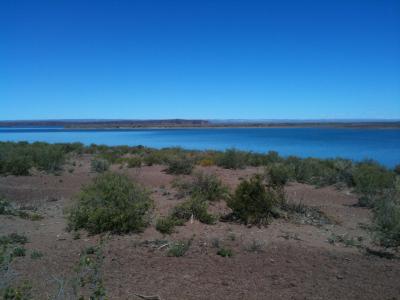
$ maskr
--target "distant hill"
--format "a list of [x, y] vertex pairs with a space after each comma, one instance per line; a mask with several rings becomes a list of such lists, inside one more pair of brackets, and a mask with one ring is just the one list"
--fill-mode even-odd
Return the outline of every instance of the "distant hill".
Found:
[[61, 127], [71, 129], [114, 129], [123, 128], [127, 129], [142, 128], [204, 128], [247, 127], [257, 128], [262, 127], [331, 127], [350, 128], [400, 128], [400, 121], [370, 120], [319, 120], [315, 121], [311, 120], [206, 120], [196, 119], [192, 120], [188, 119], [156, 119], [152, 120], [26, 120], [0, 121], [0, 127]]

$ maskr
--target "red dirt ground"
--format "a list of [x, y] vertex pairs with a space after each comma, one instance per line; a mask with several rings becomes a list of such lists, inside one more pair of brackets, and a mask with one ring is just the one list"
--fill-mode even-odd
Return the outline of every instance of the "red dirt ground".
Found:
[[[164, 236], [155, 230], [154, 224], [157, 216], [166, 215], [172, 207], [184, 200], [177, 197], [171, 183], [175, 176], [165, 174], [163, 165], [130, 169], [113, 166], [114, 171], [122, 172], [146, 186], [151, 192], [156, 206], [152, 225], [141, 234], [117, 235], [108, 235], [103, 238], [100, 274], [108, 299], [141, 299], [134, 295], [157, 295], [162, 299], [400, 299], [400, 260], [367, 255], [358, 247], [341, 243], [328, 243], [329, 238], [340, 235], [360, 241], [361, 246], [372, 247], [371, 235], [363, 228], [370, 223], [371, 214], [370, 210], [354, 206], [358, 198], [346, 190], [338, 190], [333, 187], [318, 188], [293, 182], [285, 188], [289, 200], [318, 208], [335, 222], [318, 226], [281, 219], [276, 220], [267, 227], [247, 227], [243, 225], [220, 222], [214, 225], [205, 225], [196, 221], [187, 223], [170, 236]], [[13, 260], [8, 271], [0, 273], [0, 281], [3, 286], [29, 280], [33, 288], [34, 299], [76, 299], [76, 293], [88, 294], [90, 288], [77, 287], [78, 292], [73, 292], [81, 251], [89, 246], [99, 244], [100, 236], [89, 236], [81, 231], [81, 239], [74, 239], [74, 234], [66, 231], [65, 209], [70, 205], [83, 184], [89, 183], [96, 175], [90, 172], [90, 157], [85, 156], [76, 160], [73, 173], [66, 171], [59, 176], [39, 174], [26, 177], [0, 177], [0, 194], [20, 206], [37, 208], [44, 219], [36, 221], [0, 215], [0, 235], [16, 232], [27, 236], [30, 241], [26, 245], [28, 255]], [[217, 174], [232, 190], [242, 179], [263, 170], [255, 168], [240, 170], [227, 170], [215, 167], [197, 168], [203, 171]], [[166, 243], [170, 241], [189, 240], [193, 242], [184, 257], [168, 257]], [[233, 258], [224, 258], [217, 255], [216, 242], [233, 250]], [[216, 213], [228, 211], [224, 202], [212, 204], [211, 210]], [[39, 259], [31, 259], [29, 253], [34, 250], [40, 251], [45, 255]], [[257, 243], [260, 251], [250, 251], [252, 243]]]

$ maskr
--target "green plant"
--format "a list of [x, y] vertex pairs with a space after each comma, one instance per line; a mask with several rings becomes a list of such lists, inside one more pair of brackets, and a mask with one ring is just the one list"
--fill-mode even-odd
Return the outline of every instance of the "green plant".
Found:
[[246, 251], [251, 252], [260, 252], [264, 251], [265, 245], [266, 244], [262, 241], [258, 241], [260, 240], [253, 239], [251, 243], [250, 243], [245, 247]]
[[4, 290], [3, 295], [3, 299], [6, 300], [31, 300], [32, 298], [32, 287], [30, 283], [28, 282], [24, 282], [20, 285], [11, 287], [11, 286], [8, 287]]
[[30, 256], [32, 260], [33, 259], [39, 259], [43, 257], [43, 253], [37, 250], [33, 250]]
[[183, 181], [175, 181], [174, 186], [184, 195], [191, 195], [196, 197], [200, 197], [208, 201], [214, 201], [226, 198], [228, 191], [227, 187], [224, 186], [221, 181], [216, 175], [212, 174], [207, 174], [200, 172], [196, 172], [191, 180]]
[[2, 197], [0, 197], [0, 215], [11, 215], [15, 212], [14, 211], [13, 207], [12, 207], [10, 202], [6, 199]]
[[23, 247], [15, 247], [13, 250], [12, 255], [16, 257], [21, 257], [26, 255], [26, 249]]
[[245, 167], [246, 163], [246, 153], [242, 151], [239, 151], [233, 148], [231, 148], [219, 154], [216, 159], [216, 164], [224, 168], [231, 169], [240, 169]]
[[360, 194], [359, 204], [362, 206], [373, 207], [382, 199], [384, 192], [394, 187], [395, 178], [394, 173], [389, 171], [377, 164], [369, 162], [365, 162], [357, 165], [353, 173], [353, 179], [355, 184], [355, 188], [356, 192]]
[[77, 231], [76, 230], [73, 234], [73, 239], [75, 240], [79, 240], [81, 236], [79, 232]]
[[91, 170], [94, 172], [102, 173], [108, 171], [110, 167], [110, 164], [107, 160], [103, 159], [95, 159], [91, 160]]
[[191, 242], [190, 240], [188, 241], [179, 241], [171, 244], [168, 251], [167, 255], [169, 256], [180, 257], [184, 255], [188, 250], [190, 247]]
[[211, 224], [215, 223], [215, 217], [207, 212], [207, 208], [208, 210], [208, 205], [206, 201], [201, 198], [197, 197], [193, 197], [177, 206], [173, 209], [171, 216], [176, 219], [185, 221], [189, 220], [192, 216], [197, 219], [201, 222], [207, 224]]
[[377, 205], [374, 211], [374, 221], [375, 237], [379, 244], [387, 248], [391, 247], [395, 248], [400, 246], [400, 192], [396, 190], [391, 191], [386, 193], [382, 199]]
[[169, 159], [167, 163], [168, 167], [166, 170], [167, 173], [172, 174], [181, 175], [179, 174], [186, 175], [187, 175], [191, 173], [194, 167], [194, 163], [191, 159], [184, 157], [180, 157], [176, 156]]
[[276, 164], [276, 163], [272, 165], [267, 169], [267, 175], [269, 178], [270, 183], [275, 186], [284, 186], [288, 181], [290, 177], [290, 171], [288, 167], [283, 164]]
[[212, 247], [217, 248], [221, 247], [220, 246], [220, 242], [219, 238], [213, 238], [212, 237], [211, 242]]
[[180, 221], [175, 218], [171, 216], [166, 216], [168, 217], [164, 217], [157, 219], [156, 225], [156, 229], [160, 232], [164, 234], [172, 234], [174, 231], [175, 226], [180, 225], [182, 225]]
[[399, 175], [400, 175], [400, 164], [398, 164], [393, 168], [395, 169], [393, 169], [396, 174]]
[[232, 250], [227, 248], [222, 247], [218, 250], [217, 255], [224, 257], [231, 257], [233, 256], [233, 252]]
[[5, 236], [1, 236], [0, 239], [0, 245], [9, 244], [24, 244], [28, 242], [28, 238], [26, 236], [15, 233], [11, 233], [11, 234]]
[[270, 217], [273, 217], [277, 207], [279, 207], [284, 201], [283, 189], [265, 185], [261, 176], [256, 175], [249, 179], [242, 181], [236, 189], [234, 195], [227, 202], [228, 206], [232, 209], [233, 216], [247, 224], [251, 223], [263, 224], [268, 223]]
[[134, 168], [141, 167], [142, 163], [142, 161], [140, 157], [131, 157], [126, 160], [127, 162], [128, 168]]
[[109, 231], [117, 233], [126, 233], [132, 231], [142, 231], [148, 224], [149, 213], [153, 206], [153, 203], [147, 191], [137, 183], [131, 181], [127, 176], [111, 172], [107, 172], [95, 178], [93, 183], [83, 188], [77, 199], [75, 206], [71, 209], [68, 216], [69, 224], [69, 228], [73, 230], [86, 229], [93, 234]]

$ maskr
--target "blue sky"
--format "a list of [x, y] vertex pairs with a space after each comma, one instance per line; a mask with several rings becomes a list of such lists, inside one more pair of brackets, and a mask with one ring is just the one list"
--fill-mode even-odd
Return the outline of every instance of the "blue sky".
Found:
[[0, 120], [21, 119], [92, 118], [213, 118], [301, 119], [340, 118], [400, 118], [400, 1], [343, 0], [333, 1], [151, 1], [54, 0], [44, 1], [1, 0], [0, 5]]

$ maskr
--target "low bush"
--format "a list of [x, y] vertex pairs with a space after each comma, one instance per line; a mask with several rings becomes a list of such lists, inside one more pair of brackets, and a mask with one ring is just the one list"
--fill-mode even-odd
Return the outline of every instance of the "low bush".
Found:
[[400, 175], [400, 164], [399, 164], [395, 166], [393, 170], [394, 170], [394, 172], [398, 175]]
[[267, 170], [267, 175], [269, 179], [270, 184], [274, 185], [275, 186], [284, 186], [288, 181], [290, 177], [290, 171], [288, 167], [283, 164], [279, 164], [275, 163], [270, 166]]
[[94, 234], [108, 231], [116, 233], [126, 233], [131, 231], [135, 232], [143, 230], [148, 224], [148, 219], [149, 213], [153, 206], [153, 203], [149, 196], [148, 192], [138, 184], [130, 180], [127, 176], [109, 172], [107, 172], [95, 178], [93, 183], [83, 188], [77, 199], [75, 206], [71, 209], [68, 216], [69, 222], [69, 228], [72, 230], [87, 229], [90, 233]]
[[157, 230], [163, 234], [172, 234], [174, 231], [175, 226], [179, 225], [183, 225], [181, 221], [171, 216], [166, 216], [168, 217], [163, 217], [158, 219], [156, 223], [156, 230]]
[[17, 286], [8, 286], [4, 291], [2, 295], [2, 299], [7, 300], [28, 300], [33, 299], [32, 286], [29, 282], [26, 281], [21, 284]]
[[194, 168], [194, 161], [186, 157], [173, 157], [169, 159], [167, 163], [168, 167], [165, 171], [170, 174], [181, 175], [189, 175], [192, 171]]
[[26, 236], [15, 233], [11, 233], [11, 234], [5, 236], [1, 236], [0, 239], [0, 245], [13, 244], [24, 244], [28, 242], [28, 240]]
[[126, 160], [128, 168], [136, 168], [141, 167], [142, 163], [142, 161], [140, 157], [133, 157], [126, 159]]
[[253, 239], [251, 243], [250, 243], [245, 246], [245, 250], [249, 252], [263, 252], [265, 247], [265, 243], [264, 242], [259, 240]]
[[208, 203], [204, 199], [197, 197], [193, 197], [177, 206], [173, 209], [171, 216], [177, 220], [188, 221], [192, 216], [201, 222], [207, 224], [211, 224], [215, 223], [216, 219], [213, 215], [209, 214], [207, 210], [208, 208]]
[[384, 195], [385, 191], [392, 189], [394, 187], [395, 177], [394, 173], [389, 171], [383, 167], [375, 163], [371, 162], [364, 162], [357, 165], [353, 173], [353, 178], [355, 187], [355, 191], [360, 195], [359, 203], [361, 206], [374, 207]]
[[380, 202], [376, 204], [374, 211], [374, 222], [375, 236], [380, 245], [388, 248], [391, 247], [395, 248], [400, 246], [400, 190], [393, 190], [386, 193]]
[[15, 257], [22, 257], [26, 255], [26, 249], [23, 247], [15, 247], [13, 250], [12, 255]]
[[228, 191], [227, 187], [224, 186], [221, 181], [216, 175], [212, 174], [206, 174], [202, 172], [196, 172], [191, 180], [175, 181], [174, 185], [184, 196], [187, 195], [203, 198], [205, 200], [210, 201], [214, 201], [226, 198]]
[[0, 215], [12, 215], [14, 213], [14, 209], [11, 204], [8, 200], [0, 196]]
[[4, 215], [17, 216], [21, 218], [33, 221], [35, 221], [43, 219], [43, 218], [44, 217], [39, 214], [34, 212], [32, 213], [24, 211], [20, 209], [15, 208], [8, 200], [0, 196], [0, 215]]
[[104, 159], [100, 159], [99, 158], [91, 160], [91, 168], [92, 172], [102, 173], [108, 171], [110, 167], [110, 163], [106, 160]]
[[227, 248], [222, 247], [217, 251], [217, 255], [224, 257], [231, 257], [233, 256], [233, 252], [232, 250]]
[[246, 153], [232, 148], [218, 154], [216, 158], [216, 163], [217, 165], [227, 169], [241, 169], [245, 167], [246, 163]]
[[201, 166], [206, 167], [207, 167], [211, 166], [215, 164], [214, 160], [210, 158], [204, 158], [202, 159], [197, 163]]
[[30, 256], [32, 260], [33, 259], [35, 260], [38, 259], [39, 259], [43, 257], [43, 253], [39, 251], [35, 250], [33, 251], [32, 251]]
[[191, 243], [190, 239], [189, 241], [181, 241], [171, 244], [167, 254], [168, 256], [179, 257], [183, 256], [188, 250], [190, 247]]
[[261, 175], [256, 175], [248, 180], [242, 181], [236, 189], [234, 195], [227, 201], [228, 207], [232, 209], [233, 216], [246, 224], [264, 224], [268, 223], [270, 218], [276, 215], [276, 211], [282, 204], [285, 199], [283, 189], [272, 186], [267, 186], [263, 181]]
[[39, 170], [49, 173], [56, 173], [62, 170], [62, 167], [65, 162], [67, 153], [69, 153], [82, 151], [82, 145], [78, 146], [78, 144], [51, 144], [39, 142], [30, 144], [26, 142], [20, 142], [16, 143], [10, 142], [0, 142], [0, 174], [8, 175], [9, 174], [19, 176], [25, 176], [30, 174], [30, 171], [33, 167]]

